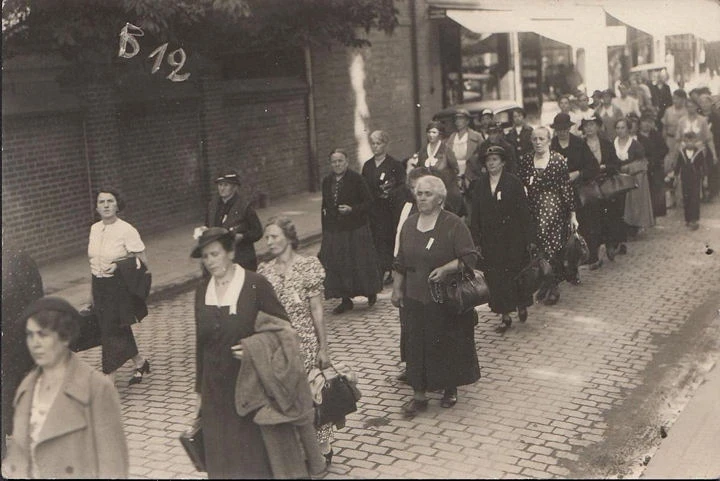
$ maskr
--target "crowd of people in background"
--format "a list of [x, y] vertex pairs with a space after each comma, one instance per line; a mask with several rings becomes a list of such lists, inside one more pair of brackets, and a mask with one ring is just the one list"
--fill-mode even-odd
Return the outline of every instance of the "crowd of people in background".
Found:
[[[452, 408], [458, 401], [458, 387], [476, 382], [481, 375], [473, 334], [479, 319], [474, 309], [454, 313], [436, 300], [435, 286], [467, 269], [480, 269], [489, 289], [489, 308], [500, 316], [499, 334], [511, 329], [514, 314], [521, 323], [528, 321], [529, 309], [536, 301], [552, 307], [560, 301], [560, 283], [581, 284], [579, 265], [567, 262], [567, 245], [580, 237], [587, 243], [587, 268], [592, 271], [628, 252], [628, 239], [640, 239], [670, 209], [682, 206], [688, 229], [699, 229], [701, 204], [717, 196], [719, 188], [720, 112], [708, 89], [672, 92], [662, 80], [650, 86], [633, 77], [616, 89], [560, 96], [553, 124], [532, 129], [522, 108], [514, 109], [510, 128], [495, 122], [493, 110], [481, 111], [475, 131], [471, 113], [461, 108], [454, 113], [454, 132], [445, 132], [442, 122], [427, 123], [425, 144], [419, 152], [394, 158], [389, 134], [379, 129], [368, 135], [373, 154], [358, 173], [349, 167], [351, 159], [342, 148], [329, 154], [329, 174], [322, 180], [322, 244], [317, 258], [298, 255], [298, 234], [290, 218], [272, 218], [263, 225], [251, 204], [240, 193], [241, 175], [230, 168], [216, 176], [217, 195], [207, 207], [205, 225], [196, 232], [197, 243], [190, 256], [201, 259], [203, 278], [195, 294], [197, 417], [202, 420], [208, 477], [310, 477], [332, 463], [333, 424], [315, 425], [310, 376], [332, 366], [322, 299], [341, 299], [331, 311], [338, 316], [354, 308], [353, 298], [365, 296], [371, 308], [385, 285], [392, 285], [391, 303], [400, 310], [400, 359], [406, 366], [397, 379], [410, 385], [414, 394], [401, 408], [408, 418], [428, 409], [427, 391], [443, 390], [441, 407]], [[42, 282], [33, 263], [19, 255], [3, 261], [3, 318], [18, 319], [23, 334], [3, 338], [3, 362], [28, 365], [4, 375], [13, 386], [14, 429], [2, 473], [14, 477], [127, 477], [128, 461], [114, 374], [129, 359], [136, 366], [128, 385], [141, 383], [151, 364], [138, 350], [131, 326], [146, 316], [150, 277], [144, 242], [135, 228], [118, 217], [125, 200], [112, 188], [100, 188], [94, 197], [99, 220], [90, 228], [88, 255], [92, 280], [93, 313], [98, 322], [104, 378], [71, 352], [85, 318], [62, 299], [42, 297]], [[635, 189], [589, 203], [579, 194], [582, 186], [619, 174], [633, 177]], [[543, 266], [541, 284], [531, 287], [522, 282], [521, 272], [533, 262]], [[259, 265], [253, 244], [264, 236], [273, 260]], [[12, 423], [3, 389], [3, 431]], [[28, 346], [31, 359], [15, 362], [23, 352], [16, 339]], [[6, 262], [17, 264], [15, 277], [6, 279]]]

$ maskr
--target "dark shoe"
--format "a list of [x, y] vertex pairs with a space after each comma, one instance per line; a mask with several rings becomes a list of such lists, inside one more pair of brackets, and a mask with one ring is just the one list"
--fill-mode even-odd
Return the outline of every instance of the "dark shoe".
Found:
[[368, 296], [368, 306], [372, 307], [373, 306], [376, 304], [377, 300], [377, 295], [375, 294], [371, 294], [373, 295]]
[[528, 313], [527, 308], [518, 308], [518, 311], [519, 321], [522, 323], [526, 322], [528, 317]]
[[384, 285], [389, 285], [393, 284], [394, 280], [392, 274], [392, 272], [388, 272], [388, 273], [383, 282]]
[[419, 412], [426, 411], [428, 406], [429, 400], [420, 401], [413, 398], [413, 399], [402, 406], [402, 410], [405, 415], [409, 417], [414, 416]]
[[128, 383], [129, 387], [130, 386], [141, 383], [143, 379], [143, 375], [150, 372], [150, 364], [146, 359], [144, 363], [139, 369], [138, 367]]
[[396, 380], [403, 383], [407, 384], [408, 382], [407, 371], [405, 370], [397, 376], [396, 375]]
[[446, 389], [443, 395], [441, 402], [441, 407], [446, 408], [450, 408], [454, 406], [457, 402], [457, 390], [455, 389], [449, 390], [451, 389]]
[[353, 309], [354, 305], [352, 301], [348, 299], [343, 299], [343, 301], [335, 308], [331, 311], [335, 314], [341, 314], [345, 312]]
[[500, 334], [504, 334], [505, 332], [511, 328], [512, 320], [510, 316], [508, 315], [503, 315], [501, 319], [502, 323], [502, 325], [497, 327], [494, 331]]
[[699, 228], [699, 224], [696, 222], [694, 221], [689, 223], [689, 229], [692, 231], [698, 230]]
[[558, 302], [560, 297], [559, 290], [557, 286], [553, 286], [550, 290], [550, 291], [547, 297], [543, 300], [544, 305], [548, 305], [549, 306], [554, 305]]
[[606, 247], [606, 254], [608, 258], [608, 260], [613, 261], [615, 260], [615, 258], [617, 251], [615, 247]]
[[579, 277], [575, 277], [568, 279], [568, 281], [571, 284], [576, 286], [581, 284], [581, 281]]
[[545, 298], [548, 294], [549, 290], [549, 287], [545, 282], [540, 288], [537, 293], [536, 298], [538, 302], [539, 302], [545, 299]]
[[596, 270], [600, 268], [603, 264], [602, 260], [598, 260], [598, 261], [593, 263], [589, 265], [589, 270]]
[[620, 255], [626, 255], [627, 253], [627, 246], [624, 244], [620, 244], [618, 247], [617, 254]]
[[331, 449], [329, 453], [322, 455], [325, 457], [326, 463], [326, 467], [329, 467], [332, 461], [333, 455], [334, 453], [332, 449]]

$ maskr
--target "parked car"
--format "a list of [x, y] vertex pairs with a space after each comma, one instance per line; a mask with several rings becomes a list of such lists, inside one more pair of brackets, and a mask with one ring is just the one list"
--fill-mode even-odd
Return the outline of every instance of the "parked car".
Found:
[[472, 118], [470, 127], [474, 129], [479, 122], [480, 114], [484, 109], [488, 109], [492, 110], [496, 121], [501, 123], [504, 129], [512, 126], [511, 110], [523, 107], [516, 102], [511, 100], [487, 100], [483, 101], [469, 102], [455, 105], [442, 110], [433, 116], [433, 120], [442, 122], [448, 135], [455, 130], [454, 123], [454, 114], [459, 109], [464, 109], [470, 112]]

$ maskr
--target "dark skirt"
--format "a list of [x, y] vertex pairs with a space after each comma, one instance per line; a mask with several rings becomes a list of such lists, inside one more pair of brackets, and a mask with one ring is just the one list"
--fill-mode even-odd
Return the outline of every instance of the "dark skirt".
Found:
[[379, 267], [382, 273], [392, 270], [394, 245], [396, 230], [396, 220], [392, 214], [393, 210], [390, 201], [386, 199], [378, 199], [373, 205], [369, 217], [369, 224], [376, 253]]
[[370, 231], [366, 224], [354, 230], [338, 231], [324, 231], [320, 251], [318, 256], [326, 272], [324, 286], [326, 299], [374, 295], [382, 290], [382, 279], [377, 256]]
[[649, 186], [650, 190], [653, 211], [654, 217], [665, 216], [667, 213], [665, 191], [665, 184], [664, 179], [665, 177], [662, 165], [659, 169], [653, 169], [648, 171]]
[[489, 306], [493, 313], [507, 314], [512, 312], [519, 308], [524, 308], [533, 305], [533, 292], [525, 292], [520, 287], [516, 279], [522, 268], [504, 268], [493, 266], [486, 269], [484, 273], [490, 294], [490, 299]]
[[474, 338], [474, 327], [477, 322], [477, 315], [473, 309], [460, 316], [450, 315], [444, 306], [434, 303], [425, 304], [406, 297], [403, 302], [406, 316], [407, 344], [405, 351], [409, 384], [416, 390], [434, 390], [450, 388], [475, 383], [480, 377], [480, 371]]
[[399, 310], [400, 332], [400, 362], [406, 362], [406, 357], [405, 352], [407, 348], [407, 339], [408, 335], [407, 320], [407, 310], [401, 307]]
[[127, 288], [117, 276], [106, 278], [99, 278], [92, 276], [92, 289], [94, 310], [97, 314], [100, 328], [102, 349], [102, 369], [105, 374], [112, 373], [122, 366], [125, 362], [138, 354], [138, 350], [131, 325], [136, 322], [131, 295]]

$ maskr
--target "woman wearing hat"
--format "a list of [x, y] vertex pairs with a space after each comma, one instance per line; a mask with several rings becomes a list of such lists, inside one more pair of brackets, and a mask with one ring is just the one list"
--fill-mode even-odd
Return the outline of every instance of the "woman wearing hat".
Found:
[[[234, 261], [234, 235], [225, 228], [213, 227], [203, 232], [191, 254], [192, 258], [200, 258], [211, 276], [198, 285], [195, 296], [196, 346], [196, 374], [197, 412], [202, 427], [208, 479], [273, 478], [277, 451], [292, 448], [297, 434], [285, 423], [269, 423], [276, 429], [282, 429], [287, 436], [273, 447], [258, 417], [268, 403], [266, 389], [271, 390], [273, 383], [252, 382], [253, 378], [273, 380], [283, 387], [270, 391], [278, 397], [277, 407], [286, 417], [303, 395], [311, 397], [295, 332], [291, 327], [287, 314], [269, 281], [259, 274], [246, 270]], [[282, 364], [277, 365], [262, 355], [257, 358], [252, 357], [258, 350], [258, 342], [274, 345], [272, 357]], [[308, 477], [304, 461], [301, 466], [286, 466], [291, 474], [285, 477]], [[278, 367], [283, 373], [282, 377], [274, 379], [268, 371]], [[324, 467], [313, 428], [314, 449]], [[297, 458], [287, 452], [288, 460]]]
[[[335, 149], [330, 155], [331, 173], [324, 178], [322, 184], [322, 227], [323, 233], [321, 247], [318, 256], [326, 272], [324, 285], [326, 299], [341, 298], [342, 302], [332, 311], [337, 315], [354, 308], [352, 297], [367, 296], [369, 306], [373, 306], [377, 300], [377, 293], [382, 290], [382, 275], [370, 228], [368, 216], [373, 203], [368, 185], [360, 174], [348, 168], [348, 157], [343, 149]], [[383, 213], [395, 221], [393, 211]], [[390, 254], [392, 258], [393, 236]]]
[[608, 89], [602, 92], [601, 100], [601, 104], [596, 111], [596, 115], [602, 122], [605, 137], [611, 141], [616, 137], [615, 129], [615, 122], [624, 116], [622, 112], [613, 102], [615, 95], [612, 89]]
[[263, 234], [262, 225], [252, 205], [244, 199], [239, 189], [241, 183], [239, 174], [233, 170], [225, 170], [215, 179], [218, 189], [218, 198], [211, 201], [208, 206], [205, 223], [209, 227], [222, 227], [227, 229], [235, 235], [234, 261], [252, 272], [257, 270], [257, 258], [254, 243], [261, 239]]
[[[623, 221], [625, 194], [611, 199], [602, 199], [588, 205], [583, 209], [584, 213], [579, 228], [588, 245], [590, 270], [596, 270], [602, 266], [602, 261], [599, 257], [599, 248], [601, 244], [605, 244], [608, 258], [614, 260], [619, 243], [625, 241], [625, 229]], [[582, 121], [580, 127], [584, 135], [585, 142], [599, 166], [599, 174], [598, 181], [609, 175], [614, 175], [619, 172], [620, 165], [612, 142], [599, 134], [602, 128], [602, 121], [596, 117]]]
[[[132, 286], [127, 283], [126, 268], [130, 266], [130, 272], [147, 268], [147, 261], [144, 244], [137, 230], [131, 225], [118, 217], [118, 213], [124, 209], [124, 201], [116, 190], [108, 188], [100, 188], [96, 196], [96, 210], [102, 219], [91, 226], [89, 237], [88, 250], [89, 261], [92, 274], [92, 290], [93, 308], [98, 318], [101, 333], [102, 353], [102, 370], [114, 379], [115, 371], [131, 358], [134, 362], [136, 370], [128, 385], [140, 383], [144, 374], [150, 373], [150, 364], [139, 352], [131, 326], [147, 314], [146, 308], [144, 315], [136, 310]], [[126, 263], [134, 257], [136, 262]]]
[[8, 455], [3, 464], [3, 477], [43, 479], [68, 478], [128, 478], [128, 451], [123, 426], [119, 397], [112, 382], [83, 361], [69, 347], [79, 335], [80, 314], [66, 300], [55, 297], [43, 297], [30, 304], [20, 318], [25, 328], [27, 346], [36, 366], [25, 378], [16, 392], [13, 404], [15, 409], [13, 434], [8, 443]]
[[453, 151], [442, 140], [443, 130], [443, 126], [441, 122], [432, 121], [427, 125], [426, 130], [427, 143], [426, 147], [419, 152], [417, 167], [425, 167], [430, 169], [440, 177], [445, 184], [448, 194], [445, 205], [445, 209], [461, 217], [464, 212], [464, 206], [461, 192], [457, 180], [459, 173], [459, 167]]
[[520, 322], [525, 322], [527, 318], [527, 307], [533, 304], [532, 294], [520, 290], [516, 279], [521, 270], [526, 266], [530, 259], [529, 253], [534, 242], [536, 234], [522, 182], [512, 174], [504, 170], [506, 153], [501, 146], [491, 146], [486, 150], [485, 163], [487, 171], [474, 185], [472, 216], [470, 227], [473, 238], [483, 258], [482, 266], [490, 293], [490, 307], [492, 311], [501, 315], [502, 326], [498, 328], [502, 333], [512, 324], [511, 313], [517, 311]]
[[[581, 184], [593, 179], [599, 174], [599, 165], [585, 142], [578, 137], [570, 133], [571, 127], [574, 125], [568, 114], [560, 113], [555, 116], [552, 126], [555, 134], [551, 142], [550, 149], [561, 154], [566, 159], [570, 182], [573, 187], [575, 202], [578, 207], [577, 215], [581, 230], [584, 224], [595, 222], [585, 206], [581, 208], [576, 188]], [[576, 285], [580, 283], [579, 273], [576, 268], [571, 272], [565, 272], [567, 280]]]
[[615, 152], [620, 162], [620, 172], [634, 176], [638, 188], [629, 191], [625, 197], [624, 221], [632, 230], [639, 232], [654, 225], [654, 219], [647, 172], [648, 164], [645, 152], [641, 144], [630, 135], [630, 121], [624, 118], [617, 121], [615, 127], [617, 135], [614, 141]]
[[532, 138], [534, 153], [521, 158], [518, 174], [527, 190], [531, 213], [537, 228], [537, 240], [540, 251], [553, 267], [553, 277], [542, 286], [538, 294], [538, 300], [542, 299], [546, 305], [556, 304], [560, 297], [558, 284], [563, 278], [563, 267], [561, 257], [562, 250], [567, 242], [569, 227], [574, 230], [578, 227], [575, 211], [575, 202], [568, 173], [567, 163], [561, 154], [550, 150], [550, 130], [544, 126], [533, 130]]

